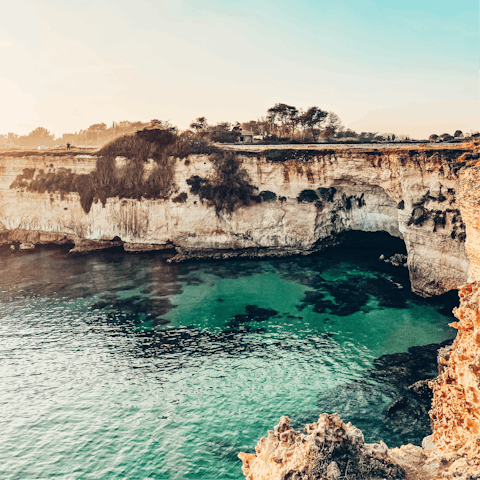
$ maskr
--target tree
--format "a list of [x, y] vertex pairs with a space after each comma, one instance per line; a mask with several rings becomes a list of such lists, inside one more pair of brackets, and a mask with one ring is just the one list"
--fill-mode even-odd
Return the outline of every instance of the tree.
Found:
[[430, 143], [431, 142], [437, 142], [439, 138], [439, 136], [435, 134], [433, 134], [429, 136]]
[[55, 136], [49, 131], [43, 127], [38, 127], [32, 131], [27, 135], [18, 137], [18, 144], [25, 146], [38, 146], [44, 144], [53, 145]]
[[100, 133], [104, 132], [107, 128], [107, 125], [104, 123], [99, 123], [97, 124], [92, 124], [92, 125], [88, 127], [87, 132], [94, 133]]
[[18, 143], [19, 135], [15, 133], [11, 132], [9, 132], [6, 136], [7, 143], [14, 145], [15, 145]]
[[[290, 134], [293, 135], [295, 128], [298, 123], [299, 119], [299, 112], [297, 108], [293, 106], [291, 106], [284, 104], [278, 103], [274, 106], [267, 110], [267, 118], [269, 119], [272, 126], [275, 131], [279, 131], [280, 135], [286, 135], [290, 130]], [[277, 126], [277, 120], [280, 123]]]
[[334, 131], [334, 134], [340, 131], [343, 131], [344, 129], [343, 125], [338, 115], [332, 112], [328, 112], [327, 123]]
[[325, 139], [330, 139], [335, 133], [335, 128], [330, 125], [328, 125], [320, 134], [321, 137]]
[[225, 143], [235, 143], [240, 134], [240, 129], [232, 129], [231, 123], [225, 122], [220, 122], [216, 125], [210, 127], [209, 137], [212, 142]]
[[29, 133], [27, 137], [30, 138], [36, 138], [48, 140], [52, 140], [55, 138], [54, 134], [53, 134], [43, 127], [37, 127], [37, 128], [33, 130]]
[[463, 132], [459, 130], [456, 130], [454, 134], [454, 137], [459, 138], [464, 137]]
[[395, 134], [392, 134], [392, 141], [395, 141]]
[[318, 107], [313, 106], [308, 108], [308, 110], [302, 114], [301, 119], [301, 124], [305, 127], [309, 129], [312, 136], [315, 142], [317, 141], [321, 126], [324, 124], [325, 120], [328, 115], [328, 112], [322, 110]]
[[[176, 127], [173, 127], [170, 121], [166, 121], [157, 119], [152, 119], [146, 126], [149, 128], [156, 128], [166, 130], [176, 130]], [[139, 122], [122, 121], [118, 123], [121, 128], [129, 128], [133, 129]]]
[[377, 139], [378, 132], [361, 132], [358, 137], [361, 141], [366, 142], [372, 142], [372, 141]]
[[337, 135], [338, 138], [358, 138], [358, 133], [348, 128], [348, 129], [338, 132]]
[[190, 128], [193, 129], [196, 134], [202, 136], [202, 137], [206, 135], [209, 131], [209, 126], [206, 118], [204, 117], [198, 117], [197, 119], [190, 124]]
[[450, 134], [446, 133], [445, 133], [441, 135], [440, 134], [440, 139], [444, 142], [446, 142], [452, 140], [453, 138]]

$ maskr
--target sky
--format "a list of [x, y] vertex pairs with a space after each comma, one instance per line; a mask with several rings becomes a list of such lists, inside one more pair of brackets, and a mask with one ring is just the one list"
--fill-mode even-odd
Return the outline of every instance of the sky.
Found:
[[305, 109], [313, 105], [338, 114], [344, 125], [358, 131], [386, 132], [421, 137], [460, 130], [466, 132], [479, 129], [479, 0], [464, 0], [459, 3], [441, 0], [243, 0], [18, 0], [4, 3], [0, 31], [0, 132], [25, 134], [41, 125], [57, 135], [82, 129], [94, 123], [127, 120], [165, 119], [184, 130], [194, 118], [205, 116], [209, 123], [256, 120], [276, 103], [284, 103]]

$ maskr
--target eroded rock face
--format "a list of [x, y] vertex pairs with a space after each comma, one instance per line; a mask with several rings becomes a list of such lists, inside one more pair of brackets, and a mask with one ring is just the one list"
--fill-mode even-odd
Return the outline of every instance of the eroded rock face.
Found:
[[389, 448], [383, 441], [379, 443], [365, 444], [362, 432], [349, 423], [343, 423], [337, 414], [321, 414], [317, 422], [306, 425], [303, 432], [296, 431], [290, 428], [289, 418], [284, 416], [273, 431], [268, 431], [268, 436], [261, 439], [255, 448], [255, 453], [239, 453], [238, 457], [243, 461], [242, 470], [247, 480], [316, 480], [342, 478], [349, 478], [359, 480], [395, 479], [420, 480], [472, 480], [480, 478], [480, 469], [477, 464], [479, 457], [449, 456], [434, 451], [435, 447], [431, 436], [425, 438], [422, 447], [409, 444], [396, 448]]
[[303, 432], [296, 431], [290, 428], [290, 419], [284, 415], [273, 431], [268, 431], [268, 436], [261, 439], [255, 448], [256, 454], [239, 453], [239, 457], [243, 463], [242, 470], [247, 480], [311, 480], [323, 478], [335, 479], [340, 478], [368, 478], [379, 477], [392, 480], [404, 478], [404, 471], [388, 459], [387, 446], [382, 442], [378, 444], [365, 444], [362, 432], [350, 423], [344, 424], [337, 414], [322, 414], [317, 422], [306, 425]]
[[405, 240], [412, 290], [424, 296], [442, 293], [465, 283], [469, 269], [465, 248], [465, 228], [456, 198], [458, 167], [457, 158], [465, 154], [465, 149], [398, 149], [394, 151], [384, 148], [327, 150], [320, 148], [307, 150], [296, 149], [271, 151], [267, 149], [239, 153], [239, 160], [258, 190], [257, 202], [236, 208], [232, 214], [216, 214], [215, 209], [191, 193], [187, 180], [195, 176], [207, 178], [212, 175], [213, 165], [206, 155], [194, 155], [176, 162], [173, 195], [167, 200], [139, 200], [108, 198], [103, 206], [101, 200], [93, 204], [87, 215], [81, 207], [78, 194], [38, 193], [28, 191], [28, 186], [42, 170], [44, 175], [67, 170], [75, 174], [86, 174], [95, 169], [95, 157], [59, 156], [0, 157], [0, 243], [24, 242], [37, 243], [30, 239], [32, 232], [42, 232], [38, 243], [48, 240], [66, 243], [76, 239], [104, 242], [119, 237], [129, 251], [153, 250], [157, 246], [174, 246], [178, 253], [174, 261], [196, 258], [228, 258], [236, 256], [279, 256], [310, 253], [335, 244], [342, 232], [353, 230], [370, 232], [383, 231]]
[[441, 357], [441, 362], [444, 366], [443, 370], [435, 380], [430, 382], [434, 396], [430, 413], [433, 424], [433, 441], [436, 447], [434, 451], [450, 459], [462, 457], [476, 460], [477, 465], [480, 466], [480, 314], [480, 283], [477, 282], [463, 286], [460, 292], [461, 306], [453, 310], [458, 321], [449, 325], [458, 329], [458, 333], [448, 357]]
[[[480, 195], [480, 171], [478, 166], [471, 166], [468, 168], [464, 168], [460, 173], [458, 181], [456, 182], [457, 202], [466, 226], [466, 242], [465, 246], [470, 262], [468, 281], [480, 280], [480, 219], [479, 215]], [[480, 160], [475, 162], [480, 164]]]

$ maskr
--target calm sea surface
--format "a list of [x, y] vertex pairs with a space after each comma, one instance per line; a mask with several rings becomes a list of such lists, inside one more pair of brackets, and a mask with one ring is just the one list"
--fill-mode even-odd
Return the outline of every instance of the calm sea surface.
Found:
[[108, 252], [70, 259], [60, 250], [43, 250], [32, 253], [13, 252], [0, 250], [0, 478], [25, 478], [242, 479], [238, 451], [252, 452], [257, 441], [286, 414], [297, 428], [316, 419], [325, 409], [325, 397], [338, 399], [331, 409], [363, 430], [367, 441], [385, 440], [389, 446], [399, 445], [406, 439], [378, 417], [393, 399], [388, 390], [370, 380], [368, 389], [345, 395], [334, 393], [362, 378], [379, 355], [406, 351], [410, 346], [442, 341], [455, 335], [439, 306], [411, 294], [404, 270], [391, 271], [373, 257], [348, 255], [339, 249], [308, 257], [268, 260], [205, 262], [171, 265], [166, 263], [167, 254], [130, 254]]

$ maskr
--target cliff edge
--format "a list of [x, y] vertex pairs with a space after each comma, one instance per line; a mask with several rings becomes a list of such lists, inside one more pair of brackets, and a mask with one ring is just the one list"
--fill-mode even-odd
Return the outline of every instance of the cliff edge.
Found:
[[[460, 178], [473, 152], [473, 145], [461, 144], [453, 148], [423, 147], [307, 148], [233, 150], [217, 148], [215, 154], [191, 154], [161, 162], [156, 158], [140, 158], [127, 152], [131, 158], [119, 155], [123, 150], [117, 149], [108, 157], [100, 155], [36, 153], [12, 156], [8, 151], [0, 155], [0, 243], [11, 244], [16, 242], [41, 243], [53, 242], [75, 244], [72, 253], [84, 253], [116, 242], [131, 252], [174, 248], [178, 254], [171, 261], [205, 258], [253, 257], [309, 254], [339, 243], [343, 232], [358, 230], [369, 232], [384, 231], [405, 241], [408, 257], [407, 263], [413, 291], [424, 296], [440, 294], [476, 279], [479, 267], [470, 265], [465, 248], [477, 248], [475, 218], [458, 199], [459, 191], [466, 188]], [[168, 185], [158, 186], [165, 177], [160, 167], [168, 170]]]

